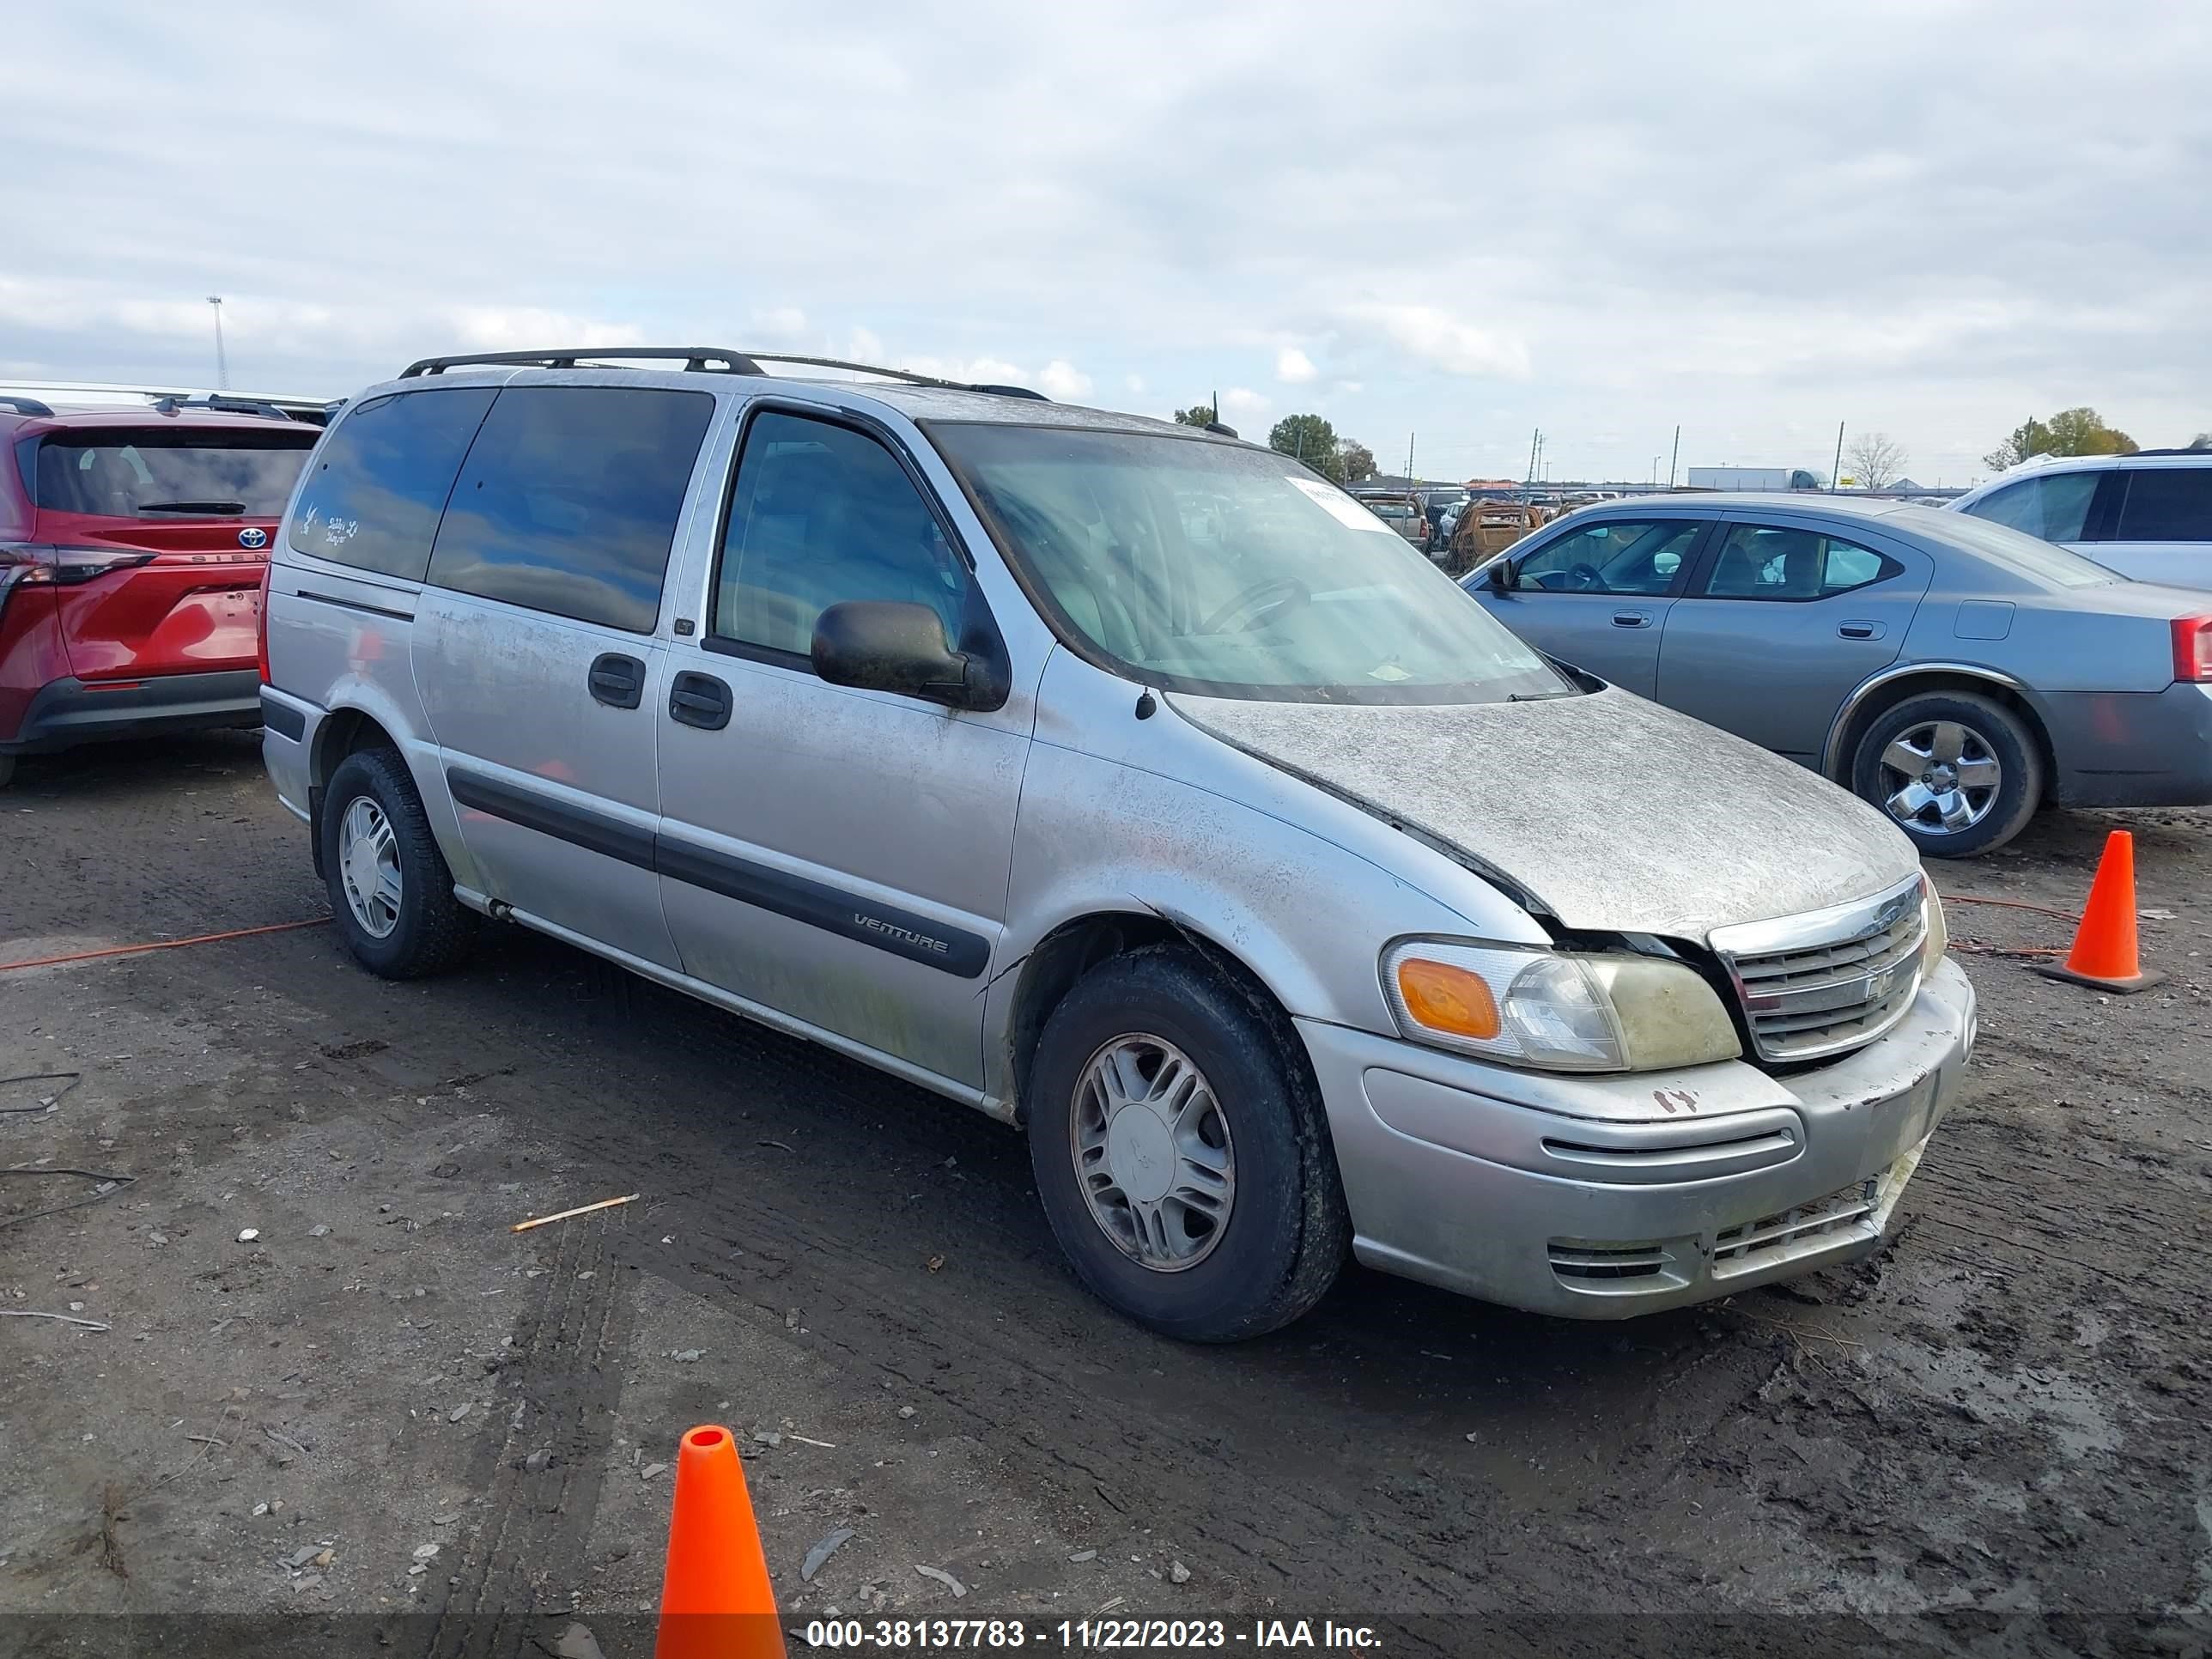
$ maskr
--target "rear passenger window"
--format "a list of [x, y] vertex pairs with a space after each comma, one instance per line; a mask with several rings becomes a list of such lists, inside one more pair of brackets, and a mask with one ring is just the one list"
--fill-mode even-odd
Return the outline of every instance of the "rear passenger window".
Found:
[[651, 633], [656, 624], [665, 569], [691, 472], [714, 405], [710, 394], [637, 387], [532, 386], [502, 390], [484, 422], [456, 483], [432, 552], [428, 580], [438, 586], [635, 633]]
[[709, 635], [786, 655], [808, 656], [817, 617], [831, 604], [861, 600], [917, 602], [936, 611], [950, 641], [958, 639], [969, 576], [929, 507], [897, 460], [879, 442], [850, 428], [768, 410], [751, 421], [738, 472], [714, 593]]
[[2212, 542], [2212, 463], [2206, 465], [2128, 469], [2124, 471], [2126, 491], [2120, 510], [2116, 539], [2124, 542]]
[[1705, 593], [1711, 598], [1801, 601], [1834, 597], [1901, 573], [1903, 567], [1877, 552], [1847, 540], [1803, 529], [1740, 525], [1729, 529], [1706, 583]]
[[386, 395], [350, 406], [321, 447], [287, 529], [288, 544], [301, 553], [413, 581], [423, 579], [440, 516], [464, 456], [495, 395], [496, 388], [474, 387]]
[[2092, 471], [2031, 478], [2001, 489], [1965, 511], [1973, 515], [2048, 541], [2063, 543], [2083, 541], [2084, 527], [2102, 472]]

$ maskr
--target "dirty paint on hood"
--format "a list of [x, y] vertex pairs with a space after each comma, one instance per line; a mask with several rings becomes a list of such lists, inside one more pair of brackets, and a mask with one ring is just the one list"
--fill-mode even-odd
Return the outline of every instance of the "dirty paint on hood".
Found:
[[1714, 927], [1810, 911], [1870, 896], [1894, 885], [1919, 868], [1913, 846], [1882, 814], [1802, 766], [1628, 693], [1611, 688], [1586, 696], [1518, 703], [1370, 706], [1230, 700], [1170, 694], [1175, 709], [1220, 740], [1457, 850], [1517, 885], [1567, 927], [1702, 939]]

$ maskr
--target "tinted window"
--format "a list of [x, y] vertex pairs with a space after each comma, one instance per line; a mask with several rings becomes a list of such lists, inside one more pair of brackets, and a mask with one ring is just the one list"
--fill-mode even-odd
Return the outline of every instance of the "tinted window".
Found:
[[109, 428], [48, 434], [36, 446], [35, 499], [41, 510], [113, 517], [158, 520], [212, 516], [279, 517], [317, 434], [313, 431], [278, 428], [269, 432], [197, 431], [184, 428], [136, 431]]
[[440, 586], [633, 632], [650, 633], [656, 624], [665, 574], [688, 484], [714, 404], [709, 394], [637, 387], [532, 386], [502, 390], [468, 453], [435, 538], [428, 579]]
[[2052, 542], [2077, 542], [2083, 539], [2085, 521], [2102, 473], [2084, 471], [2030, 478], [2005, 487], [1963, 510], [1970, 514]]
[[1805, 529], [1739, 525], [1729, 528], [1705, 587], [1708, 597], [1798, 601], [1826, 598], [1862, 587], [1900, 572], [1903, 568], [1877, 552], [1845, 539]]
[[1528, 556], [1516, 564], [1518, 587], [1622, 595], [1656, 596], [1667, 592], [1702, 526], [1698, 521], [1609, 520], [1584, 526]]
[[781, 653], [806, 656], [819, 613], [832, 604], [861, 599], [920, 603], [937, 611], [951, 643], [957, 636], [969, 577], [930, 509], [897, 460], [875, 440], [848, 428], [769, 410], [753, 419], [744, 440], [714, 592], [710, 632], [714, 636]]
[[477, 387], [387, 395], [351, 406], [328, 437], [296, 501], [286, 538], [295, 551], [415, 581], [423, 579], [438, 522], [463, 457], [495, 395], [495, 388]]
[[2212, 542], [2212, 465], [2202, 466], [2129, 469], [2123, 473], [2127, 490], [2121, 507], [2116, 540]]

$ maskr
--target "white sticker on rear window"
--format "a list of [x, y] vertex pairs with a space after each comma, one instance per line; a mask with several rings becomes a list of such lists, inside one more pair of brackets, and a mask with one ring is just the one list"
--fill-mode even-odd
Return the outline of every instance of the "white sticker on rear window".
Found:
[[1346, 495], [1328, 485], [1310, 478], [1286, 475], [1285, 481], [1347, 527], [1395, 536], [1397, 532], [1378, 517]]

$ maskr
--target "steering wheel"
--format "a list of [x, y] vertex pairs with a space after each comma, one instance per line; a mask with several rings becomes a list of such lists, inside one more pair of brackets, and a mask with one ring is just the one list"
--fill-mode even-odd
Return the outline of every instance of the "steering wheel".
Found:
[[1589, 592], [1601, 591], [1605, 587], [1605, 579], [1602, 573], [1595, 566], [1587, 562], [1577, 562], [1566, 571], [1565, 587], [1567, 591]]
[[1205, 635], [1228, 631], [1228, 625], [1243, 618], [1237, 631], [1249, 631], [1271, 613], [1310, 602], [1312, 592], [1301, 581], [1294, 578], [1279, 576], [1262, 579], [1237, 593], [1201, 623], [1198, 631]]

